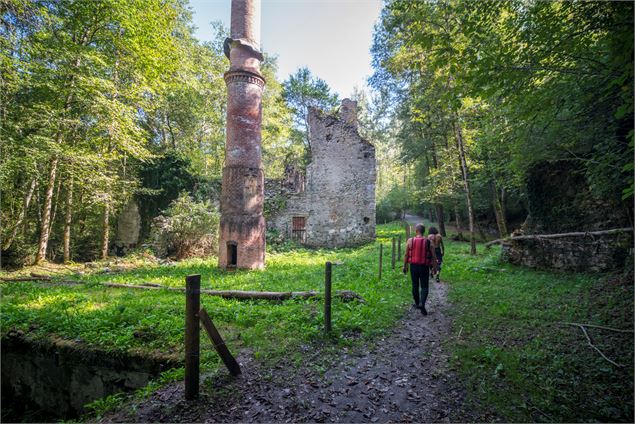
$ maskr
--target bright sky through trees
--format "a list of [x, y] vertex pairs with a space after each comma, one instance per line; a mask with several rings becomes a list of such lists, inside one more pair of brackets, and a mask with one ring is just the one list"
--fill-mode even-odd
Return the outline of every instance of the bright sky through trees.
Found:
[[[363, 86], [367, 77], [372, 73], [370, 51], [373, 26], [379, 15], [381, 4], [381, 0], [262, 0], [262, 45], [266, 53], [278, 55], [278, 78], [284, 80], [299, 67], [306, 66], [316, 75], [323, 79], [342, 97], [350, 96], [355, 86]], [[221, 20], [225, 26], [229, 27], [230, 8], [231, 0], [189, 0], [194, 13], [193, 20], [197, 27], [196, 36], [202, 40], [211, 40], [213, 33], [210, 22]]]

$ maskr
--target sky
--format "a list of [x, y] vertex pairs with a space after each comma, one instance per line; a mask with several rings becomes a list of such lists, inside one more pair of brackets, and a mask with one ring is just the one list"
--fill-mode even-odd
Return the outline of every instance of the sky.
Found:
[[[278, 70], [278, 78], [283, 81], [300, 67], [307, 66], [315, 76], [322, 78], [341, 98], [351, 96], [354, 87], [364, 87], [366, 80], [372, 73], [370, 48], [372, 44], [373, 26], [378, 19], [381, 8], [381, 0], [262, 0], [261, 39], [262, 50], [268, 54], [277, 56]], [[212, 39], [213, 33], [210, 22], [220, 20], [228, 28], [229, 24], [231, 0], [190, 0], [194, 23], [198, 28], [195, 34], [199, 40], [208, 41]]]

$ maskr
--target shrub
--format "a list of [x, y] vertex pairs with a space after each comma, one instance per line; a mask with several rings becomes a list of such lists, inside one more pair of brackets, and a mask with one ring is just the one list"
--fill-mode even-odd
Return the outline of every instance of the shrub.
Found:
[[172, 256], [178, 259], [196, 256], [208, 256], [216, 253], [218, 242], [219, 212], [208, 202], [198, 202], [194, 200], [187, 194], [183, 193], [168, 206], [164, 213], [153, 220], [150, 239], [152, 248], [159, 257]]

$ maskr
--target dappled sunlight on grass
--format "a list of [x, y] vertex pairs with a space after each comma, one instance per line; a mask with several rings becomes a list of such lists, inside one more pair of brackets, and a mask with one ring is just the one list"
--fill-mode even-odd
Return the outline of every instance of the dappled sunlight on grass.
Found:
[[[168, 265], [140, 263], [140, 267], [121, 272], [78, 274], [72, 276], [73, 280], [84, 281], [86, 285], [61, 286], [33, 283], [3, 284], [3, 334], [12, 329], [21, 329], [36, 338], [54, 334], [108, 350], [149, 351], [181, 354], [183, 347], [184, 293], [162, 290], [113, 289], [96, 284], [102, 282], [133, 284], [153, 283], [173, 287], [183, 287], [188, 274], [201, 274], [201, 287], [225, 290], [286, 291], [324, 291], [324, 262], [333, 261], [333, 290], [353, 290], [365, 299], [364, 303], [354, 301], [346, 303], [336, 296], [333, 300], [333, 334], [328, 337], [331, 346], [349, 344], [360, 338], [371, 337], [381, 333], [395, 322], [409, 300], [409, 282], [399, 271], [390, 269], [390, 252], [384, 245], [384, 268], [382, 280], [378, 281], [378, 243], [371, 243], [357, 248], [312, 250], [299, 248], [288, 252], [267, 252], [267, 269], [260, 271], [240, 270], [229, 272], [218, 269], [216, 258], [188, 260]], [[258, 358], [266, 360], [296, 352], [300, 345], [314, 343], [325, 339], [323, 328], [323, 304], [320, 298], [296, 299], [280, 302], [262, 300], [250, 301], [204, 296], [200, 300], [232, 348], [249, 347]], [[381, 226], [379, 232], [386, 237], [398, 232], [401, 226]], [[218, 363], [211, 351], [204, 354], [203, 362], [212, 367]]]

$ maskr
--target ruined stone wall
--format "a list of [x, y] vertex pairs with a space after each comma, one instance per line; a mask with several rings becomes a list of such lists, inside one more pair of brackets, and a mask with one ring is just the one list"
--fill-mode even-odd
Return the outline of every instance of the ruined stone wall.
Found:
[[115, 249], [114, 253], [118, 256], [128, 253], [130, 249], [134, 249], [138, 245], [141, 228], [141, 217], [137, 203], [135, 200], [130, 200], [120, 214], [117, 220], [117, 231], [115, 241]]
[[619, 270], [628, 265], [632, 266], [633, 244], [633, 232], [623, 233], [581, 236], [569, 236], [554, 238], [522, 239], [505, 241], [502, 246], [502, 259], [513, 264], [542, 269], [553, 269], [571, 271], [602, 271]]
[[358, 134], [355, 112], [356, 103], [345, 98], [339, 114], [328, 114], [313, 108], [309, 112], [310, 149], [312, 161], [307, 167], [303, 190], [286, 194], [286, 205], [268, 220], [268, 226], [277, 230], [286, 237], [293, 238], [293, 217], [305, 217], [305, 231], [300, 241], [307, 246], [318, 247], [338, 247], [356, 245], [373, 240], [375, 236], [375, 189], [376, 177], [375, 148]]
[[[165, 370], [183, 365], [173, 358], [153, 358], [140, 355], [116, 355], [104, 351], [89, 349], [66, 340], [45, 340], [33, 341], [10, 332], [1, 341], [1, 351], [2, 403], [10, 406], [10, 413], [21, 414], [28, 412], [34, 415], [33, 420], [44, 422], [77, 417], [87, 411], [83, 408], [85, 404], [115, 393], [130, 391], [146, 386], [151, 379], [156, 377]], [[24, 419], [20, 416], [8, 417], [10, 421]]]

